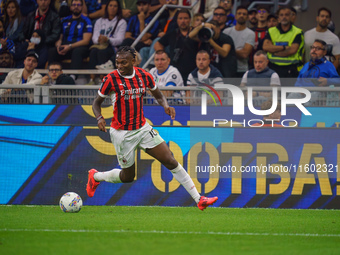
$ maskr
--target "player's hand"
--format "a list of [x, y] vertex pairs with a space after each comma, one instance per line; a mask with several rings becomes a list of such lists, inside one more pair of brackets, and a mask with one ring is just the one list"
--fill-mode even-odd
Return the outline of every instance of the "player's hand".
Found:
[[100, 118], [102, 119], [99, 119], [98, 123], [98, 127], [100, 131], [107, 132], [106, 127], [106, 122], [104, 118]]
[[175, 118], [176, 113], [174, 108], [172, 107], [169, 107], [165, 108], [166, 115], [167, 113], [171, 118], [173, 121]]

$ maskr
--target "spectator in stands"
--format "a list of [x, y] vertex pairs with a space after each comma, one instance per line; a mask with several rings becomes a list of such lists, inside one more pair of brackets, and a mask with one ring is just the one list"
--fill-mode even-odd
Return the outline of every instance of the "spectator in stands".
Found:
[[256, 26], [252, 29], [255, 33], [255, 43], [254, 48], [252, 52], [249, 57], [249, 63], [248, 61], [249, 69], [251, 69], [254, 67], [253, 64], [253, 55], [254, 55], [256, 51], [264, 49], [263, 48], [263, 42], [268, 30], [267, 23], [267, 18], [269, 14], [269, 10], [264, 6], [258, 6], [257, 9], [256, 20], [257, 18], [257, 26]]
[[[253, 124], [252, 127], [282, 127], [281, 123], [280, 125], [281, 113], [281, 105], [282, 104], [278, 103], [276, 109], [272, 114], [266, 115], [263, 116], [263, 121]], [[273, 104], [274, 103], [270, 100], [267, 100], [261, 104], [261, 109], [262, 111], [271, 109]]]
[[[178, 69], [170, 65], [170, 59], [167, 54], [164, 50], [160, 50], [155, 52], [154, 62], [156, 66], [149, 71], [153, 76], [157, 87], [183, 87], [184, 85], [182, 77]], [[175, 91], [172, 90], [168, 91], [162, 91], [169, 103], [173, 103], [177, 104], [179, 103], [183, 103], [183, 99], [178, 99], [185, 95], [185, 91]], [[174, 100], [170, 98], [177, 98]]]
[[[208, 52], [204, 50], [201, 50], [197, 53], [196, 58], [196, 66], [197, 66], [189, 75], [187, 81], [187, 85], [190, 86], [202, 84], [207, 84], [213, 86], [218, 83], [222, 83], [222, 75], [220, 71], [212, 65], [210, 63], [210, 56]], [[199, 99], [195, 100], [192, 99], [194, 98], [198, 98], [199, 96], [199, 92], [194, 90], [193, 94], [191, 91], [187, 91], [187, 97], [190, 97], [190, 104], [195, 104], [197, 103]], [[223, 95], [223, 91], [218, 91], [218, 93], [221, 97]], [[210, 100], [208, 100], [208, 103], [210, 103]]]
[[26, 41], [21, 44], [17, 49], [15, 54], [16, 58], [16, 67], [21, 68], [23, 67], [23, 63], [24, 59], [21, 59], [21, 56], [25, 56], [28, 52], [29, 51], [34, 50], [39, 56], [38, 64], [37, 68], [42, 69], [44, 69], [47, 61], [48, 59], [48, 50], [47, 46], [44, 41], [46, 41], [44, 31], [40, 29], [38, 29], [33, 31], [30, 41]]
[[13, 41], [7, 38], [4, 29], [4, 24], [1, 18], [0, 21], [0, 40], [1, 50], [6, 50], [10, 52], [10, 54], [14, 54], [15, 50], [15, 46]]
[[[2, 49], [1, 51], [0, 49], [0, 68], [12, 68], [14, 65], [13, 57], [11, 53], [7, 50]], [[7, 75], [7, 73], [0, 73], [0, 84], [4, 81]]]
[[[41, 83], [42, 76], [34, 69], [38, 66], [38, 61], [39, 57], [37, 53], [33, 51], [29, 51], [24, 61], [24, 68], [15, 70], [9, 72], [4, 81], [3, 84], [29, 84], [36, 85]], [[3, 101], [5, 101], [8, 96], [12, 91], [12, 89], [3, 89], [0, 91], [0, 95], [2, 96]], [[29, 102], [32, 103], [34, 98], [34, 94], [27, 92], [29, 91], [23, 91], [21, 92], [25, 93], [27, 97]], [[18, 94], [18, 90], [17, 91], [16, 89], [14, 93]]]
[[[286, 7], [279, 10], [279, 25], [276, 27], [269, 28], [263, 45], [263, 49], [268, 52], [268, 57], [270, 62], [268, 66], [279, 74], [280, 78], [296, 78], [298, 75], [298, 73], [302, 66], [302, 59], [304, 47], [303, 31], [292, 24], [290, 20], [291, 16], [291, 10]], [[291, 84], [281, 84], [286, 85], [291, 86]]]
[[18, 2], [15, 0], [10, 0], [6, 3], [5, 7], [4, 22], [6, 35], [7, 39], [9, 39], [16, 43], [19, 41], [19, 35], [21, 32], [23, 28], [23, 22]]
[[267, 18], [267, 25], [268, 29], [272, 27], [276, 27], [278, 25], [278, 21], [276, 16], [272, 14], [269, 14]]
[[207, 19], [211, 16], [212, 16], [214, 9], [218, 6], [219, 2], [219, 0], [198, 0], [198, 2], [194, 7], [193, 5], [192, 12], [193, 14], [200, 13], [202, 13], [205, 19]]
[[290, 19], [292, 24], [294, 24], [296, 20], [297, 16], [297, 11], [294, 7], [290, 7], [291, 13], [291, 19]]
[[[261, 50], [254, 53], [254, 68], [246, 72], [243, 76], [240, 86], [243, 87], [248, 86], [248, 87], [271, 86], [279, 86], [281, 85], [279, 77], [277, 73], [268, 67], [269, 60], [265, 51]], [[254, 106], [259, 106], [266, 100], [271, 97], [272, 93], [269, 91], [253, 91], [253, 102]]]
[[305, 59], [307, 63], [310, 59], [310, 48], [316, 39], [320, 39], [333, 46], [332, 54], [334, 55], [335, 59], [333, 62], [335, 69], [338, 69], [339, 65], [340, 53], [340, 42], [338, 37], [330, 31], [329, 31], [327, 27], [330, 22], [332, 14], [330, 10], [324, 7], [323, 7], [318, 10], [317, 18], [316, 16], [317, 25], [316, 28], [309, 30], [304, 34], [305, 46], [305, 53], [306, 51]]
[[[130, 18], [128, 22], [127, 29], [125, 34], [125, 38], [123, 41], [122, 46], [131, 46], [135, 40], [142, 32], [145, 28], [150, 22], [152, 20], [153, 16], [150, 15], [150, 0], [137, 0], [138, 13]], [[136, 43], [135, 49], [139, 52], [141, 48], [149, 46], [152, 44], [152, 40], [157, 36], [159, 28], [159, 21], [155, 21], [152, 27], [148, 30], [137, 44]]]
[[[53, 4], [51, 4], [51, 0], [37, 0], [38, 8], [34, 11], [28, 14], [22, 31], [19, 37], [20, 41], [25, 41], [25, 40], [29, 41], [32, 37], [34, 31], [38, 29], [42, 30], [44, 34], [45, 42], [48, 48], [54, 47], [55, 43], [59, 38], [61, 30], [60, 19], [57, 12], [55, 10]], [[40, 58], [42, 56], [39, 54]]]
[[55, 9], [61, 19], [65, 17], [70, 16], [72, 14], [70, 10], [71, 2], [71, 0], [56, 0], [54, 4]]
[[41, 84], [44, 85], [75, 85], [73, 78], [63, 73], [62, 68], [62, 64], [59, 62], [51, 62], [50, 64], [49, 62], [48, 70], [49, 70], [48, 74], [43, 77], [42, 76]]
[[199, 25], [203, 22], [207, 21], [206, 20], [203, 15], [204, 14], [199, 13], [195, 13], [193, 17], [191, 26], [194, 28]]
[[72, 0], [72, 5], [71, 7], [72, 15], [67, 17], [62, 20], [62, 32], [58, 41], [56, 42], [55, 47], [49, 50], [49, 54], [48, 61], [51, 62], [56, 61], [60, 61], [66, 59], [71, 59], [71, 69], [82, 69], [82, 64], [83, 58], [87, 57], [89, 52], [88, 46], [90, 42], [92, 35], [92, 24], [90, 19], [81, 14], [82, 10], [83, 4], [81, 0]]
[[232, 13], [233, 6], [234, 4], [234, 0], [220, 0], [219, 6], [224, 8], [226, 11], [227, 18], [226, 23], [226, 27], [231, 27], [236, 25], [236, 21], [235, 17]]
[[[178, 9], [176, 8], [168, 8], [163, 12], [164, 14], [160, 19], [160, 29], [156, 39], [155, 38], [150, 46], [151, 47], [143, 47], [140, 51], [140, 52], [142, 59], [141, 65], [142, 67], [146, 63], [149, 58], [151, 58], [155, 51], [154, 50], [154, 46], [157, 41], [168, 32], [174, 31], [178, 27], [177, 22]], [[167, 4], [170, 5], [178, 5], [178, 0], [167, 0]]]
[[236, 22], [237, 20], [236, 26], [225, 29], [223, 32], [228, 35], [233, 39], [235, 45], [237, 58], [237, 72], [236, 77], [242, 77], [244, 73], [248, 70], [248, 59], [253, 49], [255, 42], [255, 33], [246, 26], [246, 24], [248, 13], [247, 9], [242, 6], [238, 6], [236, 13]]
[[255, 29], [253, 28], [256, 28], [258, 21], [256, 15], [257, 17], [257, 9], [255, 8], [253, 8], [248, 11], [248, 23], [247, 27], [253, 30]]
[[124, 0], [120, 0], [120, 3], [123, 9], [122, 11], [123, 13], [123, 17], [128, 20], [130, 17], [138, 13], [137, 4], [137, 0], [127, 0], [129, 1]]
[[[220, 27], [218, 25], [217, 21], [212, 20], [212, 21], [200, 25], [190, 32], [189, 37], [197, 41], [202, 41], [201, 49], [205, 49], [211, 57], [211, 64], [218, 68], [221, 73], [223, 77], [234, 77], [236, 73], [237, 69], [237, 61], [234, 43], [232, 39], [229, 35], [221, 33]], [[213, 36], [208, 38], [202, 38], [199, 33], [205, 31], [201, 28], [208, 28], [213, 31]]]
[[95, 20], [104, 16], [107, 0], [97, 1], [99, 0], [82, 0], [86, 2], [82, 11], [83, 14], [92, 20]]
[[213, 18], [211, 19], [217, 22], [220, 29], [222, 31], [226, 28], [227, 28], [226, 22], [227, 20], [227, 13], [225, 9], [223, 7], [219, 6], [216, 8], [215, 9], [213, 13]]
[[183, 9], [179, 10], [177, 18], [178, 29], [166, 34], [156, 43], [154, 47], [156, 51], [165, 49], [168, 45], [170, 49], [170, 54], [171, 64], [179, 70], [181, 74], [185, 85], [186, 83], [186, 79], [191, 71], [196, 67], [195, 61], [196, 53], [198, 49], [198, 42], [193, 40], [188, 37], [190, 30], [190, 24], [191, 20], [189, 10]]
[[20, 9], [21, 14], [24, 19], [26, 20], [27, 15], [36, 9], [37, 5], [37, 1], [35, 0], [21, 0], [19, 1], [18, 1]]
[[[326, 52], [326, 42], [322, 40], [316, 39], [313, 44], [310, 48], [310, 61], [304, 65], [300, 72], [297, 80], [294, 86], [301, 87], [317, 87], [315, 86], [323, 87], [340, 83], [339, 76], [333, 64], [325, 58]], [[315, 91], [311, 92], [312, 96], [311, 101], [306, 104], [308, 105], [316, 104], [320, 105], [319, 101], [325, 94], [321, 92]], [[293, 98], [300, 97], [300, 94], [296, 93], [291, 93], [288, 98]]]
[[[108, 61], [111, 57], [115, 55], [115, 47], [117, 47], [123, 42], [127, 24], [122, 15], [122, 9], [118, 0], [109, 0], [105, 8], [105, 13], [104, 17], [97, 20], [95, 24], [92, 39], [93, 44], [90, 49], [90, 59], [89, 68], [94, 69], [96, 65], [100, 65]], [[112, 66], [113, 68], [114, 59], [110, 61], [112, 61]]]

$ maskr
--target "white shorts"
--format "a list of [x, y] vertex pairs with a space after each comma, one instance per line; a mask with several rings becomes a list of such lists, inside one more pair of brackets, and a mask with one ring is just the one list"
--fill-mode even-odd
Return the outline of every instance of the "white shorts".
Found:
[[110, 134], [111, 140], [116, 150], [118, 161], [122, 168], [127, 168], [131, 166], [135, 163], [135, 151], [137, 148], [146, 149], [150, 149], [155, 147], [164, 141], [160, 135], [154, 131], [152, 127], [146, 122], [143, 127], [137, 130], [117, 130], [111, 127], [110, 130]]

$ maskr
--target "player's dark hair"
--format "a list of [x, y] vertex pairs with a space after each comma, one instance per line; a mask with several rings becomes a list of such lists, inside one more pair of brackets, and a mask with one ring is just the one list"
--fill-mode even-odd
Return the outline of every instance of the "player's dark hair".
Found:
[[317, 13], [319, 17], [321, 12], [321, 11], [325, 11], [329, 13], [330, 19], [332, 17], [332, 13], [331, 10], [325, 7], [320, 7], [322, 8], [319, 8]]
[[125, 53], [131, 54], [134, 59], [136, 58], [136, 51], [133, 47], [129, 46], [122, 46], [118, 49], [117, 54], [125, 54], [123, 53], [127, 54]]

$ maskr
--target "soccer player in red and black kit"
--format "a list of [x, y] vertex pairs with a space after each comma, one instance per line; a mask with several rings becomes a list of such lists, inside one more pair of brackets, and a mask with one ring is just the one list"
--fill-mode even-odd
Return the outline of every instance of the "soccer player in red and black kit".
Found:
[[140, 68], [134, 66], [136, 53], [134, 49], [128, 46], [123, 46], [118, 51], [116, 55], [116, 65], [117, 69], [106, 76], [103, 81], [93, 105], [93, 111], [97, 119], [99, 131], [107, 132], [105, 119], [101, 114], [101, 105], [107, 96], [112, 100], [114, 116], [111, 123], [110, 134], [111, 140], [116, 150], [118, 161], [122, 169], [114, 169], [104, 172], [99, 172], [93, 168], [89, 172], [87, 187], [87, 193], [89, 197], [93, 196], [98, 185], [103, 181], [114, 183], [128, 183], [133, 181], [135, 176], [135, 151], [137, 147], [142, 149], [160, 162], [171, 171], [176, 180], [181, 183], [197, 204], [198, 208], [202, 210], [217, 201], [218, 197], [208, 198], [200, 195], [188, 173], [184, 169], [175, 159], [169, 148], [163, 139], [153, 129], [146, 121], [143, 112], [143, 98], [148, 88], [156, 99], [159, 105], [163, 106], [166, 114], [170, 115], [173, 120], [175, 117], [175, 109], [169, 106], [166, 99], [154, 82], [152, 75]]

